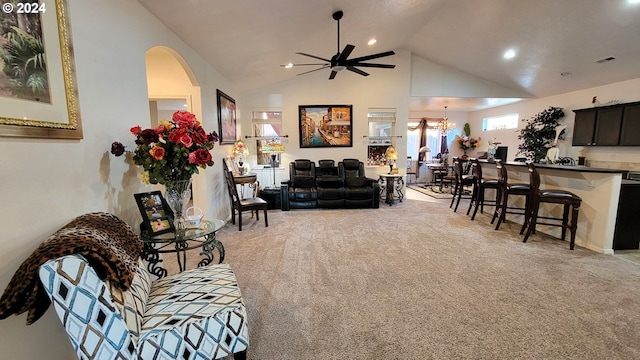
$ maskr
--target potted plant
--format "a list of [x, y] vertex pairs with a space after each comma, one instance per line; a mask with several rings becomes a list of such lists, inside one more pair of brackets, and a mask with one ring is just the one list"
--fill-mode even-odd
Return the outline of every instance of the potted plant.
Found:
[[[518, 147], [518, 154], [522, 154], [529, 160], [538, 163], [545, 158], [548, 148], [554, 140], [556, 136], [556, 128], [559, 124], [559, 120], [565, 116], [563, 109], [558, 107], [550, 107], [529, 119], [521, 120], [526, 123], [525, 127], [521, 129], [518, 139], [523, 141]], [[564, 132], [557, 139], [564, 140]]]

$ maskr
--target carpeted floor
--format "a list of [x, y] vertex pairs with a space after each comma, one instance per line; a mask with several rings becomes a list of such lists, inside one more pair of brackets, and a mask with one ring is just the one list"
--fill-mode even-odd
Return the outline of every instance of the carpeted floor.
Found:
[[[493, 230], [486, 213], [472, 221], [460, 210], [455, 214], [448, 206], [450, 201], [416, 196], [408, 189], [407, 198], [401, 203], [376, 209], [269, 211], [269, 228], [247, 216], [242, 233], [229, 223], [217, 236], [225, 245], [227, 262], [234, 268], [248, 309], [250, 336], [249, 359], [639, 359], [640, 352], [640, 264], [615, 255], [603, 255], [578, 247], [573, 251], [568, 250], [568, 243], [543, 235], [540, 230], [526, 244], [521, 242], [518, 224], [508, 222], [498, 231]], [[192, 253], [190, 267], [197, 261], [198, 253]]]

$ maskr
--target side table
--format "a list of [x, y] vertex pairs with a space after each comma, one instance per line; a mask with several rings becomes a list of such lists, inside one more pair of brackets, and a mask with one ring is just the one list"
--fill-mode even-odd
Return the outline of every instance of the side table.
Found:
[[395, 199], [398, 199], [399, 202], [402, 202], [404, 195], [402, 191], [405, 184], [403, 175], [395, 174], [381, 174], [378, 181], [380, 185], [380, 194], [381, 198], [385, 200], [385, 203], [389, 204], [389, 206], [393, 205]]
[[167, 270], [161, 264], [160, 253], [176, 253], [179, 271], [184, 271], [186, 268], [186, 257], [187, 251], [193, 249], [201, 247], [203, 251], [200, 253], [203, 257], [198, 264], [199, 267], [208, 265], [213, 261], [214, 257], [213, 251], [217, 248], [219, 255], [219, 264], [224, 260], [225, 253], [224, 248], [222, 243], [216, 239], [216, 232], [226, 225], [224, 221], [216, 219], [207, 219], [201, 221], [198, 227], [186, 228], [184, 235], [178, 235], [175, 233], [167, 233], [154, 236], [149, 236], [145, 230], [141, 231], [140, 237], [144, 245], [142, 256], [143, 259], [149, 262], [148, 267], [149, 272], [161, 278], [167, 275]]

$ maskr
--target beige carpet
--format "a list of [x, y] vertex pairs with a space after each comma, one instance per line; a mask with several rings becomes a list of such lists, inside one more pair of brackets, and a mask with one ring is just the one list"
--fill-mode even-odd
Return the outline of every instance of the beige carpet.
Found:
[[[229, 224], [217, 235], [226, 247], [226, 261], [234, 268], [249, 312], [250, 336], [249, 359], [640, 359], [640, 264], [614, 255], [603, 255], [578, 247], [571, 252], [567, 243], [539, 234], [522, 244], [518, 224], [508, 222], [498, 231], [493, 230], [487, 214], [478, 216], [472, 223], [462, 210], [454, 214], [447, 200], [413, 200], [409, 189], [405, 202], [377, 209], [269, 211], [269, 227], [246, 217], [246, 229], [241, 232]], [[199, 254], [191, 254], [192, 266]]]

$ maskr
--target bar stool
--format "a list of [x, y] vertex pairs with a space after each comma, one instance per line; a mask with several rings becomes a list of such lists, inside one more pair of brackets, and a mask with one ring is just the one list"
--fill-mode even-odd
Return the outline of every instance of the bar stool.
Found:
[[[534, 233], [538, 224], [551, 226], [562, 227], [561, 239], [564, 241], [566, 236], [566, 230], [569, 229], [571, 233], [570, 244], [570, 250], [574, 249], [579, 209], [581, 204], [582, 199], [574, 193], [565, 190], [549, 189], [540, 189], [540, 177], [538, 172], [533, 163], [529, 161], [528, 166], [530, 176], [531, 198], [531, 203], [530, 214], [528, 218], [527, 232], [522, 242], [526, 242], [531, 234]], [[538, 215], [540, 203], [551, 203], [563, 205], [563, 217], [559, 218], [543, 216]], [[556, 221], [561, 221], [561, 223], [549, 223], [539, 222], [538, 219], [542, 219]], [[572, 212], [571, 219], [571, 223], [569, 223], [569, 213], [570, 207]]]
[[467, 213], [468, 216], [474, 204], [476, 206], [470, 220], [474, 220], [479, 206], [481, 214], [483, 212], [485, 203], [491, 206], [496, 206], [496, 200], [485, 200], [485, 191], [488, 189], [493, 189], [497, 191], [498, 183], [497, 179], [485, 179], [482, 172], [482, 167], [480, 163], [477, 159], [471, 159], [472, 171], [474, 182], [472, 196]]
[[[523, 183], [508, 183], [508, 173], [501, 160], [497, 159], [495, 161], [498, 176], [497, 179], [498, 185], [496, 195], [496, 205], [494, 214], [491, 221], [492, 225], [497, 218], [498, 220], [494, 230], [498, 230], [501, 224], [506, 221], [506, 214], [513, 214], [524, 215], [525, 219], [520, 233], [522, 234], [526, 227], [529, 214], [530, 198], [530, 185]], [[512, 207], [508, 206], [508, 200], [511, 195], [518, 196], [525, 196], [525, 207]]]
[[453, 204], [456, 200], [456, 205], [453, 212], [457, 212], [459, 204], [464, 192], [464, 187], [473, 185], [475, 181], [472, 175], [465, 175], [462, 164], [463, 162], [459, 157], [453, 157], [454, 186], [453, 197], [450, 205], [450, 209]]

